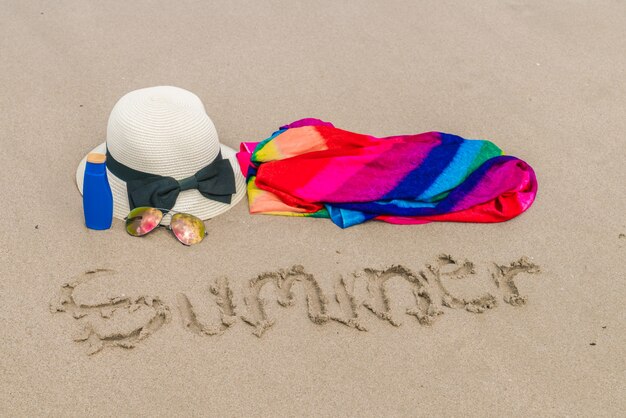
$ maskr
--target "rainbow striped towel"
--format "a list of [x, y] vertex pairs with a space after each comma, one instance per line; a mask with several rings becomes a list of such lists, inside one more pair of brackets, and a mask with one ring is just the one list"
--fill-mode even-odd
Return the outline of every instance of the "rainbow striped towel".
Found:
[[537, 183], [534, 171], [527, 163], [515, 157], [502, 155], [502, 150], [489, 141], [464, 139], [455, 135], [437, 132], [379, 138], [338, 129], [329, 123], [314, 119], [303, 119], [282, 127], [270, 137], [260, 143], [242, 143], [238, 158], [247, 183], [250, 212], [294, 216], [325, 217], [344, 228], [372, 219], [398, 224], [418, 224], [434, 221], [479, 222], [485, 223], [506, 221], [522, 213], [532, 205], [537, 191]]

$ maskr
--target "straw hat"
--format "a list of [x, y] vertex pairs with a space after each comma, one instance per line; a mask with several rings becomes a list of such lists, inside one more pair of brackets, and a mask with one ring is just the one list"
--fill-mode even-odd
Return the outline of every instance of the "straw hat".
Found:
[[[239, 168], [234, 150], [219, 143], [217, 132], [202, 103], [196, 95], [184, 89], [168, 86], [160, 86], [132, 91], [121, 98], [112, 109], [108, 122], [106, 142], [99, 145], [90, 152], [105, 154], [107, 150], [116, 161], [134, 170], [161, 176], [168, 176], [178, 180], [186, 179], [214, 161], [220, 152], [223, 159], [230, 162], [235, 177], [236, 193], [232, 195], [230, 204], [218, 202], [205, 197], [196, 189], [184, 190], [180, 192], [172, 210], [191, 214], [205, 220], [223, 213], [231, 208], [241, 200], [245, 194], [245, 180]], [[122, 219], [130, 212], [126, 183], [106, 169], [114, 200], [114, 217]], [[76, 172], [76, 182], [79, 190], [82, 194], [86, 156], [80, 163]], [[169, 217], [165, 217], [164, 223], [168, 222]]]

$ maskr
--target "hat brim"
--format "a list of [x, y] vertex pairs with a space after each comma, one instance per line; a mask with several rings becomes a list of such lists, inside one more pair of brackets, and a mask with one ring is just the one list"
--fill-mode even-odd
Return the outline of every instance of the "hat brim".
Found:
[[[232, 197], [230, 205], [208, 199], [200, 194], [199, 190], [188, 190], [180, 192], [175, 205], [171, 210], [191, 214], [203, 220], [207, 220], [223, 213], [234, 207], [238, 203], [242, 200], [246, 193], [246, 182], [241, 172], [236, 157], [236, 151], [231, 148], [220, 144], [222, 157], [229, 160], [235, 176], [236, 192]], [[114, 205], [114, 217], [120, 219], [124, 219], [130, 211], [127, 192], [126, 183], [115, 176], [107, 168], [107, 174], [113, 197]], [[87, 155], [79, 163], [76, 173], [76, 183], [81, 195], [83, 188], [84, 174]], [[103, 143], [93, 149], [90, 153], [106, 153], [106, 143]], [[163, 222], [166, 226], [169, 222], [169, 217], [165, 217]]]

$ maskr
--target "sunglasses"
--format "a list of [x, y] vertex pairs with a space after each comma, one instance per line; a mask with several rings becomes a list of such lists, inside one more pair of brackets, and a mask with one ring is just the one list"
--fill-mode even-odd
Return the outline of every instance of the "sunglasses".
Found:
[[[126, 230], [130, 235], [138, 237], [146, 235], [158, 227], [165, 225], [160, 225], [165, 215], [173, 212], [163, 209], [148, 207], [137, 207], [131, 211], [125, 219], [126, 225]], [[189, 214], [184, 213], [174, 212], [168, 227], [179, 241], [183, 244], [187, 246], [201, 242], [207, 234], [203, 221], [197, 217]]]

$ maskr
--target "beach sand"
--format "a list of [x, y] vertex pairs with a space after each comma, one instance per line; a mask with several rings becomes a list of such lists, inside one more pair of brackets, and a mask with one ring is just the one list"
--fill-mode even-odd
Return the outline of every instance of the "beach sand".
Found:
[[[620, 416], [626, 409], [626, 53], [626, 6], [620, 1], [532, 1], [314, 2], [134, 2], [2, 1], [0, 8], [0, 177], [2, 202], [0, 284], [0, 416], [216, 415], [220, 416]], [[141, 239], [129, 237], [118, 219], [109, 231], [90, 231], [83, 226], [82, 202], [74, 181], [76, 165], [87, 152], [105, 139], [108, 114], [117, 100], [130, 90], [162, 84], [183, 87], [200, 96], [225, 145], [264, 139], [279, 126], [302, 117], [318, 117], [345, 129], [382, 136], [435, 130], [490, 140], [535, 167], [540, 191], [532, 209], [504, 224], [435, 224], [401, 227], [374, 221], [342, 231], [328, 220], [249, 215], [245, 201], [206, 224], [210, 235], [199, 245], [184, 248], [164, 229]]]

